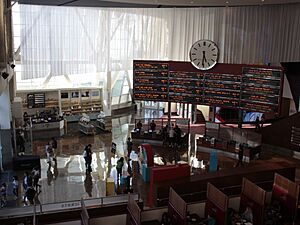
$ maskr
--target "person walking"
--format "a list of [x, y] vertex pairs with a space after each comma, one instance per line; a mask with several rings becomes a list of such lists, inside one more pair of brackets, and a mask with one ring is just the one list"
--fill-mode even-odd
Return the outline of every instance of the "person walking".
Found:
[[47, 158], [47, 163], [51, 164], [52, 160], [54, 157], [54, 153], [52, 145], [49, 141], [45, 147]]
[[53, 137], [52, 136], [51, 143], [51, 144], [53, 152], [53, 160], [56, 161], [57, 147], [57, 142], [55, 138]]
[[24, 202], [26, 203], [24, 204], [27, 205], [27, 202], [28, 201], [30, 203], [30, 205], [33, 205], [34, 204], [34, 200], [36, 193], [36, 191], [32, 185], [30, 187], [29, 185], [25, 193], [25, 199], [26, 199], [28, 200]]
[[13, 188], [13, 193], [16, 199], [17, 199], [19, 195], [18, 196], [19, 184], [18, 177], [17, 176], [13, 176], [13, 180], [12, 184]]
[[132, 142], [130, 137], [128, 137], [127, 144], [127, 153], [128, 157], [129, 157], [133, 147], [133, 142]]
[[40, 187], [41, 189], [41, 185], [39, 184], [40, 174], [39, 170], [37, 167], [33, 168], [32, 172], [33, 182], [33, 186], [38, 193], [38, 189], [40, 193], [41, 192]]
[[84, 155], [86, 169], [86, 173], [88, 173], [92, 172], [91, 164], [92, 162], [92, 153], [91, 148], [92, 146], [93, 145], [89, 144], [85, 147], [83, 157]]
[[26, 202], [26, 198], [25, 200], [26, 196], [26, 192], [28, 187], [31, 186], [32, 186], [32, 177], [28, 174], [30, 173], [26, 172], [24, 173], [23, 182], [23, 186], [24, 196], [23, 200], [25, 204]]

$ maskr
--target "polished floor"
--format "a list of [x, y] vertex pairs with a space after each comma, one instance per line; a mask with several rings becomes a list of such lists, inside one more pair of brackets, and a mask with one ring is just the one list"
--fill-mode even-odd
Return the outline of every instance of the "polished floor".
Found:
[[[162, 116], [162, 112], [155, 110], [145, 110], [137, 113], [131, 112], [117, 116], [112, 118], [112, 133], [100, 133], [93, 136], [87, 136], [79, 132], [76, 123], [68, 125], [68, 131], [66, 135], [58, 140], [58, 148], [56, 154], [56, 162], [52, 161], [49, 165], [45, 155], [45, 146], [49, 140], [35, 140], [33, 143], [33, 154], [37, 154], [41, 156], [41, 177], [40, 181], [41, 187], [41, 191], [38, 199], [43, 204], [76, 200], [83, 198], [96, 198], [106, 196], [107, 192], [106, 187], [106, 178], [113, 177], [116, 182], [116, 162], [119, 157], [127, 155], [126, 146], [126, 141], [129, 136], [134, 124], [135, 119], [144, 118], [156, 118]], [[155, 161], [159, 163], [173, 164], [177, 161], [190, 162], [195, 155], [199, 160], [203, 160], [201, 165], [205, 165], [209, 160], [210, 154], [195, 148], [195, 138], [204, 132], [203, 125], [192, 127], [192, 132], [189, 147], [183, 148], [178, 151], [174, 152], [172, 148], [160, 146], [153, 146], [156, 156]], [[15, 199], [12, 193], [12, 176], [18, 174], [21, 187], [23, 173], [23, 172], [8, 171], [1, 175], [1, 182], [8, 182], [8, 202], [7, 207], [23, 206], [22, 197]], [[300, 167], [298, 160], [287, 158], [266, 152], [262, 154], [262, 159], [251, 161], [251, 163], [245, 163], [244, 167], [258, 164], [262, 164], [266, 161], [295, 163]], [[90, 175], [86, 175], [84, 160], [82, 155], [84, 146], [88, 144], [92, 144], [93, 157], [92, 166], [93, 171]], [[149, 186], [139, 177], [131, 182], [135, 193], [139, 192], [143, 199], [147, 197]], [[219, 154], [218, 159], [220, 169], [234, 167], [237, 159], [233, 159], [225, 155]], [[192, 173], [197, 174], [205, 173], [208, 171], [204, 168], [193, 168]], [[113, 142], [117, 144], [116, 154], [111, 153], [111, 143]], [[116, 192], [122, 193], [122, 188], [116, 188]], [[296, 179], [300, 180], [299, 170], [297, 170], [297, 175]], [[20, 196], [23, 196], [23, 189], [20, 187]], [[138, 147], [139, 143], [134, 143], [134, 148]]]

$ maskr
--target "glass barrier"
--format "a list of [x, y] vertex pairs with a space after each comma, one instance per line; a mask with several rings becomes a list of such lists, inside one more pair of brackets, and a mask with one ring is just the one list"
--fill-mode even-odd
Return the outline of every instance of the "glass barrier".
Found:
[[[42, 213], [44, 214], [50, 212], [54, 212], [67, 211], [81, 208], [81, 204], [80, 200], [75, 200], [77, 201], [71, 201], [56, 203], [42, 204], [23, 207], [11, 208], [7, 208], [1, 209], [0, 218], [14, 218], [28, 216], [34, 215], [32, 216], [38, 215]], [[128, 194], [123, 194], [125, 195], [120, 195], [98, 198], [88, 199], [84, 199], [84, 204], [85, 202], [86, 207], [97, 206], [102, 206], [107, 205], [105, 206], [121, 203], [126, 203], [128, 200]], [[138, 193], [133, 193], [135, 194], [130, 194], [135, 198], [133, 199], [137, 201], [141, 198], [140, 197]]]

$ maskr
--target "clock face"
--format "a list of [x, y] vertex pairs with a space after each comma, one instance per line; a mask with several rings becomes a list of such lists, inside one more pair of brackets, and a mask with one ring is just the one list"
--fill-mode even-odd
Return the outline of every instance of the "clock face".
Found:
[[215, 66], [217, 62], [219, 54], [218, 46], [213, 42], [209, 40], [199, 40], [193, 44], [190, 50], [190, 60], [194, 67], [201, 70], [208, 70]]

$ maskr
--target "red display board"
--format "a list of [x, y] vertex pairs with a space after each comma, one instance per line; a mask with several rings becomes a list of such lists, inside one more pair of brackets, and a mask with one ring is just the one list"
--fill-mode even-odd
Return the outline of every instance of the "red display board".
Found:
[[141, 60], [133, 62], [134, 66], [133, 89], [135, 100], [143, 100], [187, 103], [236, 108], [253, 111], [268, 112], [278, 112], [282, 93], [282, 67], [273, 67], [253, 65], [235, 64], [225, 64], [219, 63], [213, 68], [207, 71], [202, 71], [198, 70], [189, 62], [161, 61], [145, 61]]
[[151, 168], [150, 181], [151, 185], [152, 184], [163, 181], [177, 179], [190, 176], [190, 167], [188, 164], [185, 164], [181, 165], [163, 166], [153, 167]]

